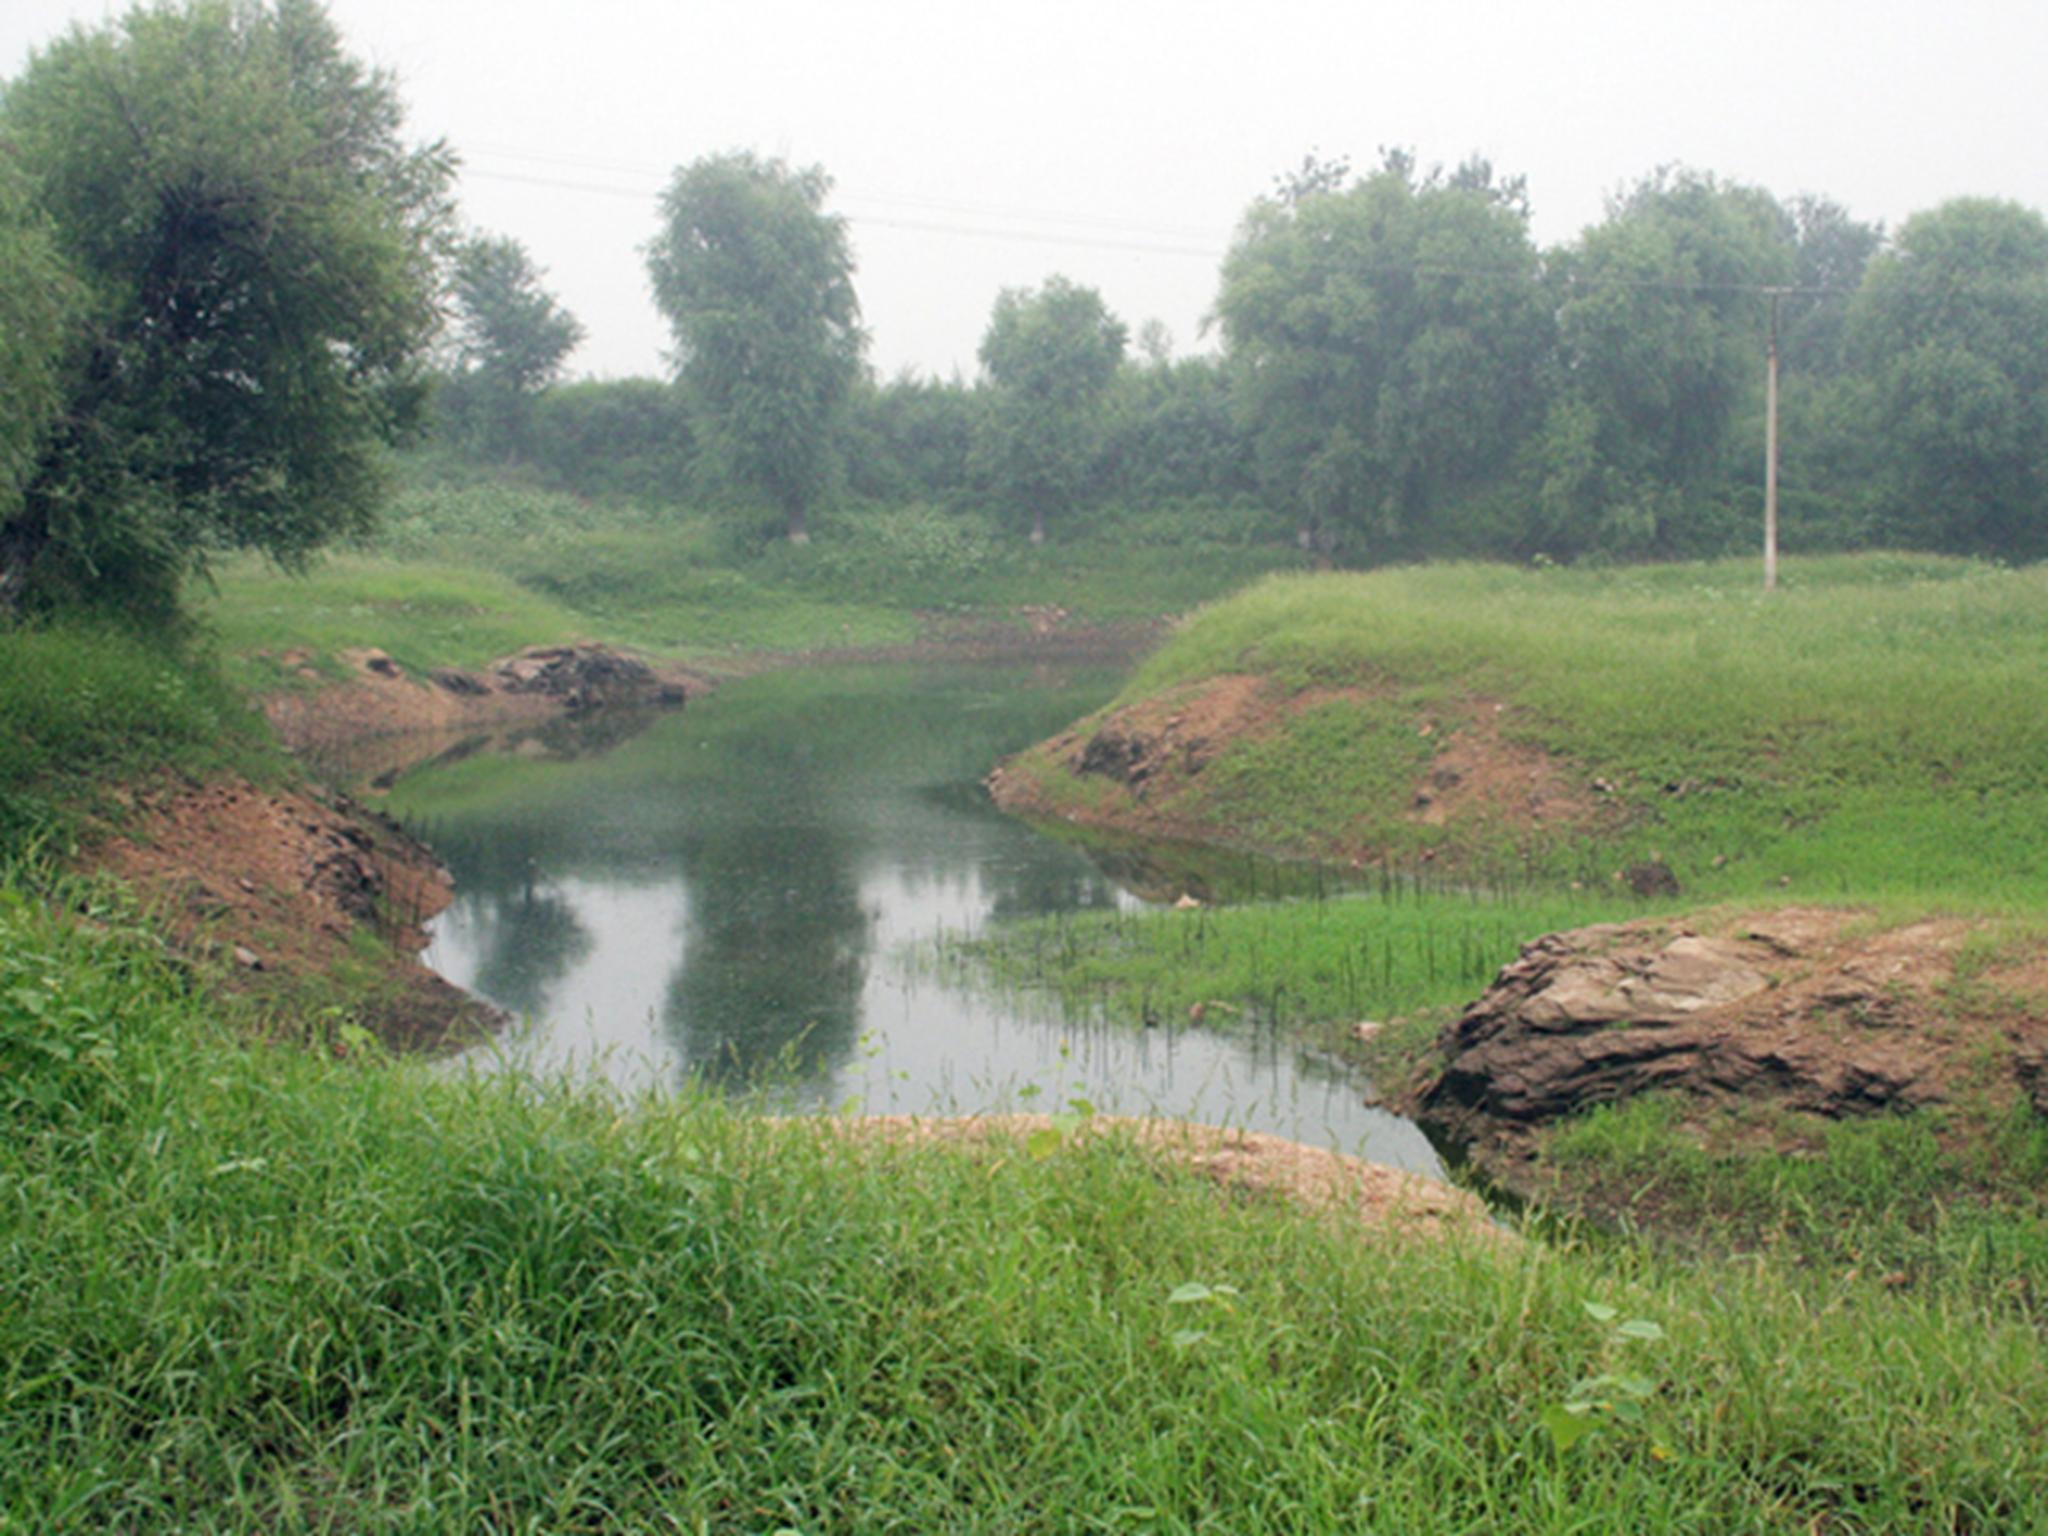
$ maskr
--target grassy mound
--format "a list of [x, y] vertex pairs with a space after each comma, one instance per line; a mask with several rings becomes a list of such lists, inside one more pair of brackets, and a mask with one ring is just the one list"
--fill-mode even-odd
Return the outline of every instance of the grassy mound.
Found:
[[[1012, 766], [1017, 803], [1103, 825], [1156, 826], [1290, 856], [1440, 863], [1494, 885], [1528, 876], [1592, 884], [1633, 863], [1662, 859], [1692, 897], [1745, 900], [1789, 887], [1804, 898], [1894, 896], [2038, 909], [2048, 889], [2037, 855], [2048, 833], [2048, 573], [1936, 559], [1870, 556], [1789, 562], [1783, 591], [1766, 599], [1747, 563], [1597, 571], [1454, 567], [1275, 578], [1203, 610], [1148, 661], [1110, 710]], [[1242, 708], [1187, 772], [1168, 755], [1137, 785], [1111, 769], [1162, 744], [1218, 680], [1257, 680], [1256, 708]]]

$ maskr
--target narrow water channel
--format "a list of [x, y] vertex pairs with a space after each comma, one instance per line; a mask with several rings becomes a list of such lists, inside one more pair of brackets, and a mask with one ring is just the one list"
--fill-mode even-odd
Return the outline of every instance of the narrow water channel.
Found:
[[800, 1107], [929, 1114], [1054, 1107], [1080, 1097], [1104, 1112], [1158, 1114], [1262, 1130], [1433, 1174], [1441, 1167], [1413, 1125], [1363, 1103], [1367, 1084], [1262, 1032], [1065, 1020], [1033, 1001], [980, 988], [929, 962], [933, 940], [1009, 917], [1142, 905], [1142, 899], [1082, 853], [996, 811], [979, 785], [993, 762], [1106, 701], [1119, 677], [1109, 670], [977, 666], [832, 668], [778, 673], [732, 684], [678, 712], [637, 719], [613, 716], [508, 739], [456, 742], [438, 759], [389, 778], [389, 808], [428, 839], [456, 875], [457, 900], [435, 923], [428, 963], [520, 1021], [464, 1058], [471, 1067], [602, 1074], [628, 1088], [698, 1078]]

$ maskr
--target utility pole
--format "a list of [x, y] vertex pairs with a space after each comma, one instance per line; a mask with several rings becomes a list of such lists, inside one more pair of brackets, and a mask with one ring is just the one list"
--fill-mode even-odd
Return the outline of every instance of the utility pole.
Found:
[[1770, 305], [1766, 390], [1766, 453], [1764, 519], [1764, 591], [1770, 592], [1776, 589], [1778, 556], [1778, 335], [1779, 301], [1785, 289], [1769, 288]]

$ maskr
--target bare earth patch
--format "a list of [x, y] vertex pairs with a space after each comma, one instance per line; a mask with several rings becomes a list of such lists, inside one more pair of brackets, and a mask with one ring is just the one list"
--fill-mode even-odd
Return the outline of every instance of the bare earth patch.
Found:
[[1511, 708], [1497, 700], [1475, 699], [1467, 702], [1441, 729], [1438, 748], [1411, 801], [1411, 818], [1425, 826], [1447, 826], [1463, 820], [1484, 820], [1526, 830], [1550, 824], [1576, 828], [1590, 825], [1600, 808], [1593, 792], [1550, 753], [1506, 734]]
[[[710, 687], [704, 679], [672, 667], [658, 669], [639, 658], [600, 643], [576, 642], [561, 646], [531, 647], [476, 671], [440, 667], [416, 676], [380, 649], [344, 651], [338, 659], [350, 670], [351, 679], [302, 692], [277, 692], [262, 699], [263, 711], [281, 740], [295, 752], [321, 751], [376, 735], [543, 721], [604, 706], [678, 704]], [[307, 653], [288, 653], [276, 660], [310, 679], [316, 676]]]
[[[1077, 1122], [1065, 1136], [1123, 1136], [1149, 1155], [1192, 1169], [1231, 1193], [1283, 1198], [1311, 1212], [1336, 1215], [1376, 1234], [1511, 1243], [1516, 1239], [1493, 1221], [1483, 1202], [1465, 1191], [1400, 1170], [1261, 1133], [1170, 1120], [1097, 1115]], [[1024, 1155], [1032, 1134], [1054, 1130], [1050, 1115], [1007, 1114], [970, 1117], [875, 1116], [822, 1119], [819, 1124], [856, 1139], [894, 1145], [945, 1143], [1002, 1155]]]
[[87, 851], [86, 864], [121, 877], [157, 912], [173, 943], [195, 959], [216, 966], [222, 983], [247, 993], [300, 1001], [344, 962], [372, 973], [347, 999], [361, 1023], [395, 1047], [431, 1047], [496, 1024], [497, 1014], [444, 981], [416, 959], [426, 940], [422, 925], [452, 899], [450, 877], [429, 852], [386, 819], [338, 796], [330, 802], [304, 792], [264, 790], [237, 779], [194, 786], [168, 786], [136, 795], [121, 827], [105, 832]]

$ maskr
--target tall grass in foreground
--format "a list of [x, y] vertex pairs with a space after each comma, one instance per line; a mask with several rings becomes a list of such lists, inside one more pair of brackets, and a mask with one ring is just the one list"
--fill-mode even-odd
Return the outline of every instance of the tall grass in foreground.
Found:
[[[686, 1097], [634, 1106], [571, 1088], [445, 1077], [364, 1057], [339, 1019], [327, 1053], [253, 1047], [117, 904], [76, 891], [90, 925], [0, 889], [0, 1530], [415, 1531], [697, 1530], [2008, 1531], [2048, 1524], [2048, 1367], [2038, 1326], [1939, 1278], [1902, 1292], [1859, 1278], [1734, 1263], [1683, 1269], [1620, 1251], [1392, 1243], [1159, 1170], [1113, 1138], [1083, 1138], [1045, 1158], [883, 1146]], [[1582, 1402], [1593, 1433], [1564, 1449], [1557, 1414]]]

